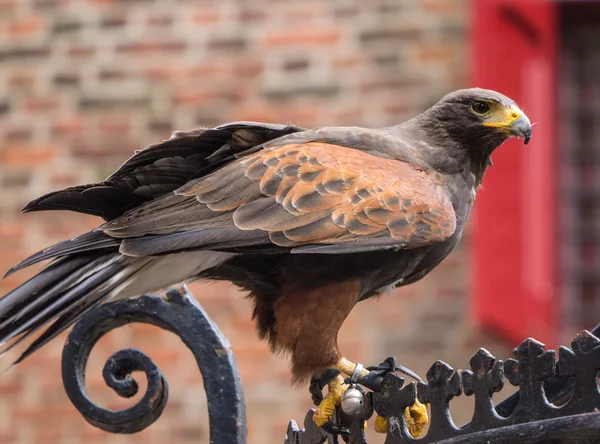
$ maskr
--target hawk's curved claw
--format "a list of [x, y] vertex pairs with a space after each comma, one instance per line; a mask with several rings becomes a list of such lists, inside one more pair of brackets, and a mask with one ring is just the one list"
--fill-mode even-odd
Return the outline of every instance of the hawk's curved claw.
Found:
[[[409, 432], [414, 438], [419, 438], [429, 421], [426, 405], [423, 404], [416, 400], [412, 406], [406, 408], [404, 413], [406, 425]], [[375, 431], [378, 433], [387, 433], [389, 425], [387, 418], [377, 415], [375, 423]]]
[[389, 373], [397, 371], [405, 375], [410, 377], [416, 381], [423, 383], [424, 382], [416, 373], [409, 369], [397, 363], [396, 357], [388, 357], [386, 360], [377, 366], [367, 367], [367, 370], [376, 374], [379, 376], [384, 377]]
[[414, 404], [405, 410], [405, 419], [408, 429], [410, 433], [413, 437], [418, 438], [422, 434], [425, 427], [429, 421], [427, 407], [416, 399]]
[[341, 425], [336, 424], [330, 419], [328, 422], [320, 426], [326, 433], [333, 435], [349, 434], [350, 430], [347, 428]]
[[384, 434], [387, 433], [388, 429], [388, 421], [385, 417], [377, 415], [376, 417], [375, 424], [374, 428], [375, 432]]
[[309, 392], [311, 395], [313, 403], [318, 406], [322, 402], [324, 398], [322, 392], [323, 388], [329, 384], [334, 378], [340, 374], [340, 371], [336, 369], [328, 369], [319, 376], [312, 376], [309, 387]]
[[347, 390], [348, 386], [344, 384], [344, 379], [337, 374], [328, 384], [329, 391], [319, 404], [313, 416], [313, 420], [318, 426], [322, 427], [329, 422], [332, 422], [336, 406], [340, 405], [343, 393]]
[[[384, 377], [388, 374], [397, 371], [406, 375], [419, 382], [424, 382], [417, 374], [403, 366], [398, 364], [394, 357], [389, 357], [384, 362], [377, 366], [371, 366], [366, 369], [366, 374], [362, 374], [360, 383], [374, 390], [378, 390]], [[422, 434], [425, 427], [429, 421], [427, 407], [415, 399], [415, 404], [405, 409], [405, 420], [409, 431], [413, 437], [417, 438]], [[387, 433], [389, 424], [387, 418], [377, 415], [375, 425], [375, 431], [381, 433]], [[338, 364], [338, 368], [348, 375], [354, 374], [357, 366], [349, 361], [344, 359], [342, 365]]]

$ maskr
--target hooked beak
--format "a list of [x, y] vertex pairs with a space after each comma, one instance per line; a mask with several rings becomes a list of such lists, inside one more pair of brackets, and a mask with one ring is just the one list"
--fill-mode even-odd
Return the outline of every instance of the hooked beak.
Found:
[[532, 130], [532, 126], [530, 121], [526, 115], [522, 111], [520, 116], [510, 124], [509, 128], [510, 132], [513, 136], [522, 137], [524, 138], [524, 144], [527, 145], [531, 137]]
[[483, 122], [484, 126], [497, 128], [505, 132], [510, 136], [515, 136], [524, 138], [524, 143], [527, 145], [531, 137], [532, 126], [530, 121], [523, 111], [521, 111], [517, 106], [512, 106], [492, 115], [490, 120]]

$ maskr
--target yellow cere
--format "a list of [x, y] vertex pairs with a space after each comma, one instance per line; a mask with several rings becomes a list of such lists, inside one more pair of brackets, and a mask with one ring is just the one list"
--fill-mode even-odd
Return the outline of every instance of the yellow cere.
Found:
[[520, 118], [523, 113], [520, 109], [514, 106], [507, 108], [497, 104], [492, 110], [490, 114], [491, 120], [483, 122], [483, 125], [488, 127], [507, 128], [514, 122]]

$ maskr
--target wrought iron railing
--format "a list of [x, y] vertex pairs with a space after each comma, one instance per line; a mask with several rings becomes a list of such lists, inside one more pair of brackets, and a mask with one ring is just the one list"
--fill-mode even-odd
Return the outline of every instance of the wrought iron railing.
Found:
[[[308, 412], [301, 430], [293, 420], [289, 423], [285, 440], [286, 444], [365, 443], [364, 424], [375, 412], [388, 419], [388, 433], [380, 441], [390, 444], [413, 441], [405, 423], [404, 410], [417, 400], [430, 406], [430, 425], [426, 435], [417, 441], [424, 443], [568, 443], [600, 443], [600, 392], [596, 376], [600, 368], [600, 340], [594, 335], [600, 333], [598, 328], [592, 332], [583, 331], [572, 341], [571, 348], [560, 347], [557, 360], [555, 351], [544, 351], [544, 345], [533, 339], [527, 339], [514, 350], [516, 359], [498, 360], [483, 348], [477, 351], [470, 362], [470, 370], [454, 370], [442, 361], [435, 362], [426, 375], [427, 382], [405, 384], [404, 378], [390, 372], [385, 376], [378, 390], [365, 392], [363, 406], [354, 416], [347, 415], [339, 407], [336, 412], [336, 425], [345, 433], [333, 436], [317, 426], [312, 419], [314, 409]], [[246, 444], [246, 422], [243, 392], [234, 357], [228, 342], [186, 288], [167, 292], [167, 298], [150, 296], [107, 304], [88, 314], [77, 323], [69, 335], [63, 352], [62, 363], [63, 382], [67, 393], [74, 405], [89, 423], [108, 432], [117, 433], [135, 433], [149, 426], [161, 415], [168, 398], [168, 384], [161, 371], [148, 356], [138, 350], [126, 349], [114, 353], [106, 362], [103, 373], [105, 381], [120, 396], [133, 397], [139, 388], [130, 375], [134, 371], [144, 371], [148, 380], [148, 388], [140, 401], [125, 410], [113, 411], [97, 406], [87, 396], [85, 386], [85, 369], [90, 352], [98, 340], [110, 330], [132, 322], [149, 323], [177, 334], [193, 353], [203, 377], [208, 402], [211, 444]], [[471, 422], [460, 428], [453, 423], [449, 408], [452, 399], [461, 395], [474, 396], [475, 408]], [[495, 407], [491, 396], [502, 389], [506, 379], [520, 390]]]
[[138, 392], [138, 385], [129, 375], [134, 371], [143, 371], [148, 379], [147, 389], [141, 400], [131, 407], [121, 411], [111, 411], [98, 406], [88, 398], [85, 387], [85, 371], [88, 358], [93, 347], [100, 338], [113, 329], [135, 322], [151, 324], [175, 333], [193, 353], [203, 378], [209, 412], [210, 440], [213, 444], [246, 443], [246, 423], [245, 406], [242, 385], [230, 344], [185, 286], [182, 290], [169, 290], [166, 298], [146, 295], [140, 298], [109, 303], [91, 312], [77, 323], [67, 338], [62, 357], [62, 376], [65, 389], [72, 403], [90, 424], [112, 433], [136, 433], [149, 426], [160, 417], [168, 399], [168, 383], [161, 371], [151, 359], [139, 350], [127, 349], [118, 351], [109, 358], [104, 367], [103, 374], [106, 383], [120, 396], [130, 398]]

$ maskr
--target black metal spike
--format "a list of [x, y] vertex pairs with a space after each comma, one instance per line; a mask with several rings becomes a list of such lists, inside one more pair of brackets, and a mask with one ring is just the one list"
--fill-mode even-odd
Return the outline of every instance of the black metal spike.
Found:
[[513, 350], [519, 361], [512, 359], [506, 360], [504, 366], [506, 376], [511, 383], [519, 386], [520, 399], [516, 408], [509, 418], [510, 423], [516, 424], [537, 419], [549, 414], [552, 415], [551, 409], [553, 408], [547, 401], [543, 392], [543, 381], [554, 375], [555, 361], [555, 351], [544, 351], [546, 345], [529, 337]]
[[504, 369], [502, 361], [497, 361], [486, 349], [480, 348], [470, 361], [471, 371], [466, 370], [462, 372], [463, 390], [466, 395], [475, 395], [475, 405], [473, 418], [471, 422], [468, 426], [470, 432], [487, 429], [490, 425], [498, 426], [502, 425], [503, 420], [495, 411], [492, 397], [493, 393], [498, 392], [504, 387]]
[[562, 376], [570, 376], [575, 378], [572, 396], [562, 409], [565, 414], [575, 414], [589, 411], [591, 406], [600, 407], [600, 393], [596, 376], [600, 368], [600, 340], [588, 331], [582, 331], [572, 340], [572, 350], [565, 347], [559, 347], [559, 360], [557, 364], [557, 372]]
[[442, 439], [444, 437], [453, 436], [458, 429], [453, 422], [451, 416], [449, 408], [449, 403], [452, 398], [459, 395], [462, 390], [460, 376], [458, 372], [454, 372], [453, 368], [443, 361], [436, 361], [429, 370], [426, 375], [428, 384], [417, 383], [417, 394], [419, 401], [430, 405], [431, 417], [430, 427], [427, 435], [429, 439]]
[[382, 416], [388, 419], [388, 430], [385, 444], [391, 444], [404, 443], [409, 433], [407, 429], [404, 414], [406, 408], [414, 404], [417, 397], [416, 383], [411, 383], [403, 387], [404, 379], [397, 375], [393, 374], [387, 374], [384, 378], [379, 392], [374, 393], [373, 398], [374, 408], [378, 415]]

